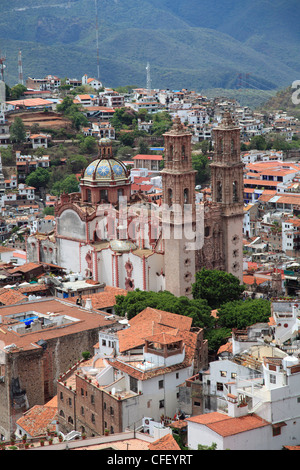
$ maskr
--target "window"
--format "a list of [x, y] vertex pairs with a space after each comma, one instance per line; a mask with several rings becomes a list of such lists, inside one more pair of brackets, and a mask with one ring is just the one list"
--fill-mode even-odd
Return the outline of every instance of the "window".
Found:
[[173, 199], [173, 195], [172, 190], [170, 187], [168, 190], [168, 205], [171, 206], [172, 206]]
[[63, 392], [60, 392], [60, 400], [63, 400]]
[[238, 186], [237, 181], [234, 181], [233, 184], [233, 202], [238, 202], [239, 198], [238, 197]]
[[111, 406], [110, 409], [110, 415], [114, 416], [112, 415], [114, 415], [114, 410]]
[[95, 416], [93, 413], [91, 416], [91, 420], [94, 425], [95, 422]]
[[217, 184], [217, 202], [222, 202], [222, 185], [220, 181], [218, 181]]
[[91, 396], [91, 403], [94, 404], [95, 402], [95, 398], [93, 394]]
[[217, 382], [216, 386], [217, 384], [217, 391], [223, 391], [223, 384], [219, 382]]
[[279, 426], [272, 426], [272, 433], [273, 437], [276, 436], [280, 435], [281, 433], [281, 427]]
[[164, 380], [160, 380], [158, 383], [159, 389], [163, 389], [164, 387]]
[[84, 396], [84, 391], [82, 387], [81, 390], [81, 396]]
[[129, 379], [130, 390], [135, 393], [139, 392], [138, 391], [138, 380], [135, 378], [130, 376]]
[[189, 192], [187, 188], [185, 188], [184, 191], [184, 204], [188, 204], [189, 202]]
[[237, 373], [236, 372], [232, 372], [231, 374], [231, 378], [234, 379], [237, 377]]
[[160, 400], [159, 403], [159, 408], [164, 408], [164, 400]]
[[274, 374], [270, 374], [270, 383], [275, 384], [276, 384], [276, 376]]
[[226, 377], [227, 376], [227, 372], [225, 371], [220, 371], [221, 378], [222, 377]]
[[82, 405], [81, 410], [81, 415], [84, 416], [84, 408]]

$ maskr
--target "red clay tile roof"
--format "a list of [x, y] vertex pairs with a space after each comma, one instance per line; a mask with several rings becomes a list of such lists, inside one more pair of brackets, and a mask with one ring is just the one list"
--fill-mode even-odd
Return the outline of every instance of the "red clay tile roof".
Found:
[[189, 317], [168, 312], [157, 309], [150, 307], [146, 307], [144, 310], [130, 320], [131, 327], [139, 322], [144, 322], [145, 320], [150, 321], [154, 321], [163, 325], [169, 326], [173, 328], [177, 328], [181, 330], [185, 330], [189, 331], [191, 327], [192, 323], [192, 319]]
[[205, 414], [199, 415], [185, 419], [189, 422], [192, 422], [201, 424], [206, 426], [215, 432], [223, 437], [234, 435], [243, 432], [269, 425], [269, 423], [255, 414], [238, 417], [235, 418], [218, 412], [213, 412]]
[[12, 289], [5, 289], [5, 292], [1, 292], [0, 295], [0, 305], [12, 305], [21, 302], [25, 302], [29, 299], [28, 298], [20, 292], [16, 291]]
[[179, 337], [183, 331], [187, 332], [190, 330], [192, 323], [192, 318], [163, 311], [149, 307], [148, 307], [134, 317], [129, 322], [130, 328], [118, 332], [119, 344], [120, 352], [124, 352], [133, 348], [143, 346], [145, 343], [145, 339], [162, 333]]
[[[86, 301], [87, 299], [91, 299], [93, 309], [98, 310], [104, 309], [109, 307], [113, 307], [116, 303], [116, 295], [122, 295], [126, 296], [128, 291], [117, 287], [106, 286], [103, 292], [100, 292], [82, 296], [83, 301]], [[76, 302], [76, 297], [70, 297], [68, 300], [72, 302]]]
[[138, 154], [131, 159], [136, 160], [152, 160], [161, 161], [162, 159], [162, 155], [150, 155]]
[[58, 408], [50, 406], [35, 405], [25, 413], [22, 417], [17, 420], [17, 424], [32, 437], [46, 436], [47, 432], [47, 428], [52, 432], [56, 432], [56, 426], [54, 422], [58, 419]]
[[169, 450], [167, 451], [176, 450], [181, 450], [180, 447], [177, 443], [172, 434], [168, 434], [150, 444], [149, 445], [149, 450], [158, 451], [162, 451]]

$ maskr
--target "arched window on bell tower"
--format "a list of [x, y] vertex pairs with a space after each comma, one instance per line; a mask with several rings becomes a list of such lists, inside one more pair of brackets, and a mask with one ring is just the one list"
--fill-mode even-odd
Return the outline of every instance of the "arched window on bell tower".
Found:
[[182, 145], [182, 159], [185, 160], [187, 159], [185, 145]]
[[222, 184], [219, 180], [217, 183], [217, 202], [222, 202]]
[[237, 181], [233, 181], [233, 202], [239, 202], [238, 193], [238, 185]]
[[173, 200], [173, 193], [171, 188], [169, 188], [168, 191], [168, 205], [171, 206], [172, 206]]
[[173, 146], [172, 143], [169, 147], [168, 157], [168, 161], [172, 161], [173, 157]]
[[183, 193], [184, 199], [184, 204], [188, 204], [189, 202], [189, 192], [188, 188], [185, 188], [184, 191], [184, 195]]

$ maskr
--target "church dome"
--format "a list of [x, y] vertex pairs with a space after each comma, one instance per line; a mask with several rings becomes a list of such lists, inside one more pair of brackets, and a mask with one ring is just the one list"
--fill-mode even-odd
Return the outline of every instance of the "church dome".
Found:
[[84, 175], [84, 179], [89, 179], [95, 181], [101, 181], [105, 182], [112, 181], [116, 181], [128, 178], [128, 171], [126, 165], [122, 162], [112, 157], [113, 158], [106, 158], [97, 159], [88, 165], [85, 171]]

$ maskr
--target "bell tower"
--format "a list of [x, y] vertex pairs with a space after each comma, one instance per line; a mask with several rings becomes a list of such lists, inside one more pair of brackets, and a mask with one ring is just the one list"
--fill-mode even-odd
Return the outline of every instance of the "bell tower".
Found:
[[195, 172], [192, 167], [191, 152], [191, 140], [192, 134], [184, 128], [178, 116], [177, 116], [170, 131], [164, 134], [165, 153], [164, 164], [164, 168], [161, 172], [162, 176], [163, 198], [163, 206], [170, 208], [170, 219], [163, 223], [164, 242], [165, 260], [165, 288], [177, 296], [192, 296], [191, 284], [195, 281], [195, 252], [188, 246], [192, 240], [186, 235], [192, 233], [195, 223]]
[[218, 205], [221, 209], [225, 270], [239, 278], [242, 283], [243, 276], [243, 246], [242, 242], [243, 224], [243, 163], [240, 158], [240, 129], [234, 122], [230, 113], [225, 111], [222, 122], [214, 131], [215, 151], [213, 163], [210, 165], [211, 169], [212, 202]]

